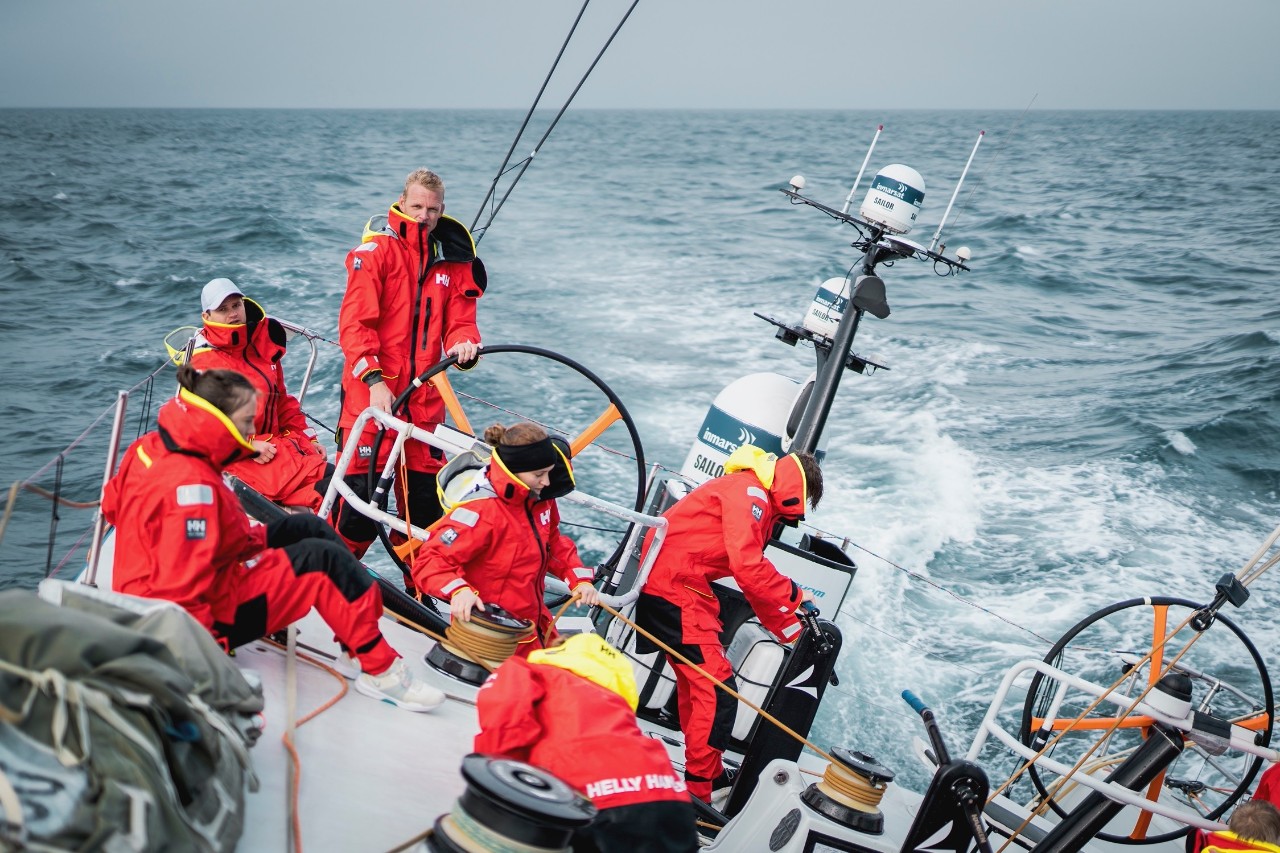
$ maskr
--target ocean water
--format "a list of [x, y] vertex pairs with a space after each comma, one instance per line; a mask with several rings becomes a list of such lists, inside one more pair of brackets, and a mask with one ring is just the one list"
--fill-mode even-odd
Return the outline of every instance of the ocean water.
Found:
[[[851, 267], [853, 231], [779, 194], [794, 173], [806, 175], [809, 197], [840, 206], [878, 122], [886, 126], [863, 181], [889, 162], [913, 165], [927, 181], [924, 217], [913, 238], [928, 243], [979, 130], [988, 131], [943, 241], [972, 248], [972, 272], [945, 278], [910, 260], [882, 269], [893, 315], [863, 322], [854, 348], [892, 369], [843, 379], [826, 436], [827, 497], [810, 522], [847, 538], [860, 570], [837, 622], [846, 636], [839, 676], [814, 730], [817, 741], [871, 751], [911, 782], [922, 778], [904, 742], [921, 729], [896, 696], [909, 687], [935, 708], [955, 751], [966, 742], [1001, 672], [1016, 659], [1041, 656], [1056, 636], [1102, 605], [1145, 594], [1208, 599], [1220, 574], [1237, 569], [1280, 520], [1280, 147], [1280, 113], [1135, 112], [577, 112], [567, 114], [479, 245], [491, 277], [479, 314], [485, 342], [544, 346], [584, 363], [614, 388], [636, 419], [647, 461], [678, 468], [715, 393], [740, 375], [769, 369], [800, 379], [812, 370], [812, 350], [783, 346], [753, 311], [799, 321], [820, 282]], [[5, 440], [0, 447], [0, 486], [27, 479], [76, 501], [96, 498], [110, 419], [99, 422], [57, 466], [56, 456], [116, 399], [164, 362], [164, 335], [198, 320], [198, 290], [212, 276], [230, 276], [271, 312], [335, 339], [345, 256], [369, 216], [386, 210], [408, 170], [427, 164], [446, 177], [448, 212], [469, 225], [522, 117], [517, 111], [326, 111], [0, 110], [0, 382]], [[493, 356], [458, 388], [503, 408], [476, 412], [480, 424], [532, 413], [574, 433], [603, 407], [581, 380], [527, 356]], [[30, 585], [51, 570], [68, 577], [83, 563], [90, 511], [62, 508], [51, 554], [49, 503], [22, 492], [0, 543], [0, 587]], [[587, 490], [624, 500], [636, 487], [628, 443], [615, 427], [603, 442], [619, 452], [583, 463]], [[1279, 579], [1264, 575], [1238, 617], [1273, 666], [1280, 630], [1274, 617]], [[305, 407], [321, 426], [335, 423], [341, 353], [325, 340]], [[173, 385], [171, 370], [134, 393], [124, 438], [133, 439]], [[1227, 672], [1243, 664], [1229, 641], [1200, 653]], [[607, 531], [579, 528], [583, 550], [598, 558], [611, 548]], [[287, 363], [291, 379], [301, 378], [306, 347], [295, 347]]]

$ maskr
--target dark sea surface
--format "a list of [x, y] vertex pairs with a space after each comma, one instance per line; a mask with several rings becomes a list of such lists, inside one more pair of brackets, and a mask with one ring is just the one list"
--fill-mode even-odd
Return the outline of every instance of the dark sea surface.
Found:
[[[816, 726], [817, 741], [867, 750], [918, 782], [905, 740], [920, 729], [896, 696], [910, 687], [938, 711], [955, 750], [967, 740], [1001, 671], [1104, 604], [1150, 593], [1208, 599], [1218, 576], [1241, 566], [1280, 518], [1280, 114], [1193, 112], [575, 112], [566, 115], [479, 246], [491, 279], [479, 311], [485, 342], [542, 345], [581, 361], [614, 387], [636, 418], [648, 460], [678, 469], [716, 392], [740, 375], [770, 369], [801, 380], [812, 368], [812, 349], [784, 347], [753, 311], [799, 321], [819, 283], [850, 268], [854, 232], [778, 193], [799, 172], [812, 198], [841, 206], [878, 122], [886, 125], [854, 205], [877, 168], [903, 162], [921, 171], [928, 186], [923, 222], [911, 236], [928, 243], [980, 128], [988, 131], [943, 241], [972, 248], [972, 272], [945, 279], [911, 260], [883, 269], [892, 316], [863, 322], [855, 348], [892, 369], [844, 379], [827, 433], [827, 496], [811, 523], [850, 538], [860, 571], [838, 620], [846, 638], [839, 676]], [[469, 225], [521, 119], [515, 111], [312, 111], [0, 110], [0, 384], [5, 440], [0, 447], [0, 486], [27, 479], [54, 490], [57, 453], [165, 360], [164, 335], [199, 320], [199, 288], [214, 276], [229, 276], [271, 312], [335, 339], [345, 257], [369, 216], [385, 211], [409, 170], [426, 164], [446, 177], [448, 212]], [[603, 404], [525, 357], [493, 356], [457, 387], [516, 411], [585, 426]], [[49, 503], [22, 492], [0, 543], [0, 587], [31, 585], [48, 571]], [[93, 501], [104, 467], [109, 416], [64, 458], [61, 494]], [[1272, 666], [1278, 661], [1277, 577], [1263, 576], [1239, 617]], [[324, 340], [305, 408], [322, 425], [335, 423], [341, 353]], [[83, 564], [90, 511], [62, 509], [50, 566], [71, 577]], [[587, 490], [624, 500], [636, 485], [627, 460], [614, 456], [584, 465]], [[143, 384], [132, 397], [125, 438], [132, 441], [155, 406]], [[604, 531], [580, 530], [584, 549], [597, 559], [612, 547]], [[287, 362], [291, 381], [301, 379], [307, 348], [296, 345]], [[173, 393], [172, 369], [159, 374], [154, 396]], [[630, 452], [615, 428], [604, 443]]]

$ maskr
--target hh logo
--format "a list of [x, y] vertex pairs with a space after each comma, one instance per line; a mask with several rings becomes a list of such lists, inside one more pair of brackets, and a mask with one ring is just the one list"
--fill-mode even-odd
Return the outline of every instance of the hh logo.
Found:
[[207, 521], [202, 518], [187, 518], [185, 524], [186, 538], [189, 540], [203, 540], [206, 538], [207, 526]]
[[450, 278], [448, 273], [440, 272], [435, 273], [435, 282], [444, 287], [448, 287], [450, 284]]
[[540, 515], [539, 521], [542, 526], [548, 526], [550, 519], [550, 509], [545, 509]]
[[752, 504], [752, 512], [753, 516], [757, 521], [761, 520], [763, 513], [762, 507]]
[[359, 445], [357, 449], [359, 458], [370, 458], [372, 455], [372, 445]]

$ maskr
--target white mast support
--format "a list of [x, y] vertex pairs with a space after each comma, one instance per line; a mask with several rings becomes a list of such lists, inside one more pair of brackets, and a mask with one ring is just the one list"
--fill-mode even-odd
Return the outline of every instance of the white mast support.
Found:
[[944, 226], [946, 222], [979, 146], [985, 134], [985, 130], [980, 130], [978, 137], [972, 150], [941, 220], [929, 246], [929, 251], [933, 251], [938, 244]]
[[847, 213], [870, 158], [880, 134], [883, 130], [884, 124], [879, 124], [867, 153], [842, 208], [840, 213]]
[[[106, 464], [99, 497], [114, 474], [118, 458], [118, 447], [123, 428], [129, 393], [123, 390], [118, 392], [117, 404], [110, 437]], [[99, 505], [95, 513], [90, 549], [87, 559], [87, 568], [84, 578], [84, 584], [96, 587], [96, 576], [101, 554], [101, 546], [106, 522]]]

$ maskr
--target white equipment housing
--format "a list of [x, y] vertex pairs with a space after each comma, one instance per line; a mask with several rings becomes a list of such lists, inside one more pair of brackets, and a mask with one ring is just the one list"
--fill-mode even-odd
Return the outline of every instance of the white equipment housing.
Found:
[[823, 282], [819, 287], [802, 322], [803, 328], [817, 335], [830, 339], [834, 338], [840, 322], [848, 306], [850, 291], [850, 280], [846, 277], [833, 277]]
[[805, 388], [812, 384], [812, 377], [803, 384], [776, 373], [767, 372], [747, 375], [731, 383], [719, 393], [710, 407], [681, 469], [681, 475], [696, 485], [723, 474], [723, 466], [730, 454], [743, 444], [750, 444], [780, 456], [789, 450], [794, 433], [788, 431], [788, 424]]
[[891, 164], [880, 170], [876, 175], [859, 209], [860, 216], [870, 222], [877, 223], [892, 233], [907, 234], [914, 226], [922, 207], [925, 193], [925, 183], [919, 172], [903, 164]]

